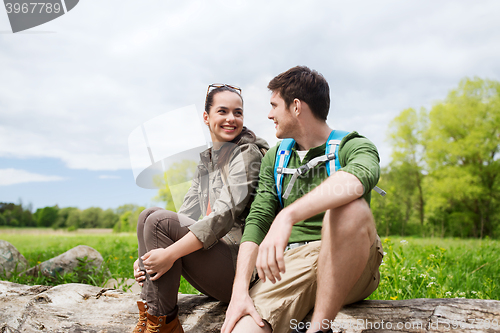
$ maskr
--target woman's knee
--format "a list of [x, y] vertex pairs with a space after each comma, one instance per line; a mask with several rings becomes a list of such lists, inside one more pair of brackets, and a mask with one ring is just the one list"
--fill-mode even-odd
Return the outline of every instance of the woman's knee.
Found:
[[145, 209], [140, 213], [138, 220], [138, 229], [140, 226], [141, 230], [143, 228], [145, 223], [149, 216], [160, 210], [162, 210], [162, 208], [158, 207], [153, 207]]
[[145, 223], [148, 224], [158, 222], [163, 220], [174, 221], [178, 221], [178, 213], [163, 209], [159, 209], [154, 211], [146, 217]]
[[183, 230], [183, 228], [188, 229], [181, 226], [177, 213], [167, 210], [161, 209], [154, 212], [147, 216], [144, 226], [144, 233], [146, 238], [157, 235], [157, 234], [160, 229], [160, 233], [167, 237], [173, 241], [176, 241], [186, 234], [188, 230]]

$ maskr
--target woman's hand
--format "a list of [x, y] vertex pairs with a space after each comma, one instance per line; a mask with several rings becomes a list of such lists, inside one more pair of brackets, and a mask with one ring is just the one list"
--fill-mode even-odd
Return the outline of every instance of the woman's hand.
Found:
[[150, 275], [150, 280], [154, 281], [158, 279], [171, 268], [174, 263], [177, 259], [173, 257], [168, 249], [159, 248], [150, 251], [141, 257], [142, 260], [147, 273]]
[[138, 259], [134, 262], [133, 266], [134, 270], [134, 277], [137, 283], [141, 286], [143, 286], [143, 281], [146, 279], [144, 271], [140, 270], [139, 263], [139, 259]]

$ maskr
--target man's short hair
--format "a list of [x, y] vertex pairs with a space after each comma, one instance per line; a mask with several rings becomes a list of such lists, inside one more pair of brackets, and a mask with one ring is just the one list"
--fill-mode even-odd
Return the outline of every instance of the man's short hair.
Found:
[[272, 92], [277, 92], [284, 99], [287, 109], [295, 98], [307, 103], [313, 114], [318, 119], [326, 121], [328, 114], [330, 105], [329, 86], [325, 78], [320, 73], [305, 66], [296, 66], [278, 75], [269, 82], [268, 87]]

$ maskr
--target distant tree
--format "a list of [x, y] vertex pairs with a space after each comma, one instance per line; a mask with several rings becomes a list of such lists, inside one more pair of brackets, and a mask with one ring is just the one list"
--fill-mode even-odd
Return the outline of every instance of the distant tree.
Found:
[[165, 209], [176, 212], [176, 206], [180, 207], [182, 201], [190, 186], [196, 170], [197, 163], [191, 160], [184, 160], [180, 162], [173, 163], [163, 175], [163, 177], [155, 180], [155, 181], [159, 188], [158, 194], [154, 199], [165, 203]]
[[64, 207], [66, 208], [61, 208], [58, 213], [58, 216], [56, 222], [51, 226], [55, 229], [60, 228], [67, 228], [68, 226], [67, 221], [70, 214], [72, 210], [78, 210], [78, 208], [74, 207]]
[[424, 210], [425, 202], [424, 197], [423, 182], [425, 171], [424, 159], [425, 149], [425, 134], [428, 124], [428, 117], [424, 108], [418, 114], [414, 109], [410, 108], [401, 112], [389, 125], [389, 140], [392, 144], [393, 151], [391, 157], [390, 171], [391, 177], [397, 184], [397, 197], [401, 204], [404, 211], [401, 231], [401, 235], [405, 235], [405, 228], [411, 217], [413, 211], [417, 210], [422, 232], [424, 232], [424, 221], [425, 217]]
[[[500, 82], [479, 79], [479, 78], [462, 80], [458, 88], [451, 91], [444, 102], [435, 105], [430, 112], [430, 126], [427, 133], [428, 142], [426, 160], [429, 167], [428, 187], [429, 191], [428, 207], [438, 225], [440, 225], [442, 236], [447, 232], [446, 228], [457, 228], [457, 221], [462, 221], [458, 227], [471, 228], [471, 236], [480, 238], [492, 234], [499, 222], [493, 218], [497, 215], [500, 196]], [[447, 221], [455, 221], [455, 225], [450, 225]], [[452, 213], [455, 219], [449, 218]]]
[[11, 211], [14, 209], [15, 205], [14, 203], [8, 203], [0, 202], [0, 213], [3, 213], [8, 210]]
[[378, 186], [384, 189], [388, 194], [383, 197], [376, 195], [372, 195], [371, 204], [372, 211], [377, 225], [377, 229], [380, 234], [387, 236], [396, 234], [401, 236], [408, 235], [408, 222], [413, 214], [414, 205], [413, 204], [414, 194], [401, 188], [401, 180], [407, 181], [408, 177], [403, 177], [404, 173], [400, 168], [390, 168], [386, 167], [381, 170], [381, 175]]
[[16, 226], [22, 227], [24, 223], [23, 218], [23, 211], [22, 204], [17, 204], [19, 205], [14, 205], [11, 211], [11, 215], [12, 217], [11, 221], [11, 225]]
[[139, 206], [135, 211], [131, 212], [131, 214], [128, 219], [129, 225], [128, 223], [129, 227], [128, 231], [133, 232], [135, 232], [137, 228], [137, 225], [140, 213], [147, 207]]
[[28, 206], [28, 209], [23, 208], [22, 203], [18, 204], [10, 203], [0, 203], [0, 214], [3, 214], [5, 221], [5, 225], [18, 227], [33, 226], [37, 226], [32, 215], [30, 206]]
[[135, 204], [126, 204], [118, 207], [115, 211], [118, 216], [118, 220], [114, 222], [113, 230], [116, 232], [123, 232], [136, 231], [137, 219], [139, 214], [146, 208]]
[[140, 206], [136, 204], [124, 204], [115, 209], [114, 212], [119, 216], [120, 216], [126, 212], [129, 211], [136, 211]]
[[401, 205], [398, 195], [394, 195], [398, 190], [398, 186], [395, 180], [394, 180], [388, 168], [382, 168], [378, 186], [384, 189], [388, 194], [384, 197], [377, 195], [372, 195], [371, 204], [372, 213], [376, 222], [378, 234], [387, 236], [397, 234], [401, 234], [402, 230], [402, 222], [404, 218], [404, 210]]
[[102, 226], [102, 221], [103, 211], [101, 208], [97, 207], [91, 207], [82, 211], [80, 215], [80, 227], [83, 228], [97, 228]]
[[115, 227], [114, 225], [113, 230], [115, 232], [125, 232], [129, 231], [129, 219], [132, 213], [131, 211], [126, 211], [119, 217], [119, 221], [115, 223]]
[[420, 232], [440, 236], [473, 237], [500, 237], [500, 82], [478, 79], [462, 79], [457, 89], [452, 90], [444, 101], [436, 103], [429, 112], [423, 109], [419, 113], [412, 108], [404, 110], [389, 124], [389, 139], [393, 150], [389, 166], [381, 171], [380, 187], [387, 189], [388, 195], [384, 198], [372, 196], [372, 207], [378, 228], [388, 234], [398, 233], [402, 235], [419, 233], [415, 228], [418, 224]]
[[135, 232], [137, 227], [138, 218], [140, 214], [145, 208], [145, 207], [134, 205], [128, 205], [128, 208], [131, 208], [131, 210], [126, 210], [128, 211], [120, 210], [124, 212], [119, 216], [119, 220], [115, 224], [113, 228], [113, 232]]
[[38, 227], [51, 227], [56, 221], [58, 217], [58, 214], [59, 208], [56, 204], [55, 206], [49, 206], [42, 208], [37, 209], [37, 210], [34, 215], [34, 218]]
[[8, 226], [13, 226], [11, 222], [13, 218], [12, 215], [12, 211], [10, 210], [4, 210], [2, 214], [5, 220], [5, 225]]
[[34, 227], [36, 226], [36, 222], [31, 211], [31, 210], [26, 209], [22, 212], [21, 221], [22, 226], [27, 227]]
[[116, 215], [112, 209], [108, 209], [103, 212], [101, 220], [102, 222], [101, 227], [104, 228], [113, 228], [115, 224], [119, 221], [119, 217], [117, 214]]
[[68, 216], [66, 220], [66, 227], [67, 225], [69, 231], [73, 231], [78, 229], [80, 226], [80, 217], [81, 211], [78, 209], [73, 209], [75, 210], [70, 210]]
[[[9, 203], [0, 203], [0, 226], [25, 227], [39, 227], [68, 228], [68, 230], [76, 230], [79, 228], [112, 228], [119, 220], [119, 215], [112, 209], [108, 209], [104, 211], [98, 207], [92, 207], [82, 211], [75, 207], [66, 207], [59, 209], [58, 206], [39, 208], [33, 215], [31, 212], [31, 204], [24, 207], [21, 201], [19, 204]], [[129, 231], [135, 228], [138, 216], [144, 207], [132, 204], [128, 204], [119, 207], [116, 211], [123, 213], [130, 211], [131, 220], [127, 220], [126, 230]], [[132, 222], [133, 218], [136, 221]]]

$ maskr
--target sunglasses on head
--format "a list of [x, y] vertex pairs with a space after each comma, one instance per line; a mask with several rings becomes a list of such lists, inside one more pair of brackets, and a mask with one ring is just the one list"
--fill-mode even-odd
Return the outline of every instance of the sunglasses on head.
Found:
[[207, 97], [211, 90], [224, 87], [227, 87], [231, 89], [236, 90], [240, 95], [242, 91], [241, 88], [240, 88], [236, 86], [225, 84], [214, 83], [209, 85], [207, 91]]

